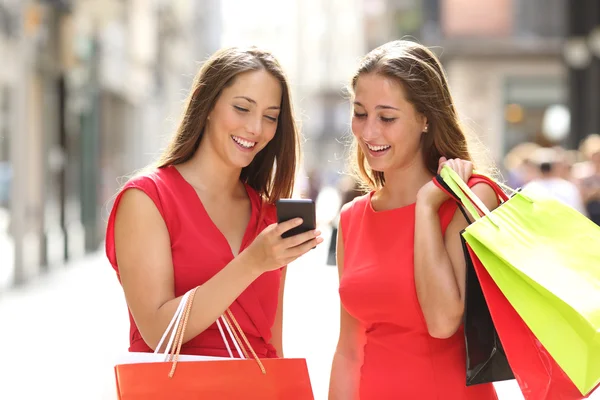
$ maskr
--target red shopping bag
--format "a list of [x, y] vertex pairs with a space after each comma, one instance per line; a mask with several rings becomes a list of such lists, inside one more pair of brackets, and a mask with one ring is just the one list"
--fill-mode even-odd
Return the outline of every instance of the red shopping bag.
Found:
[[273, 399], [308, 400], [314, 399], [305, 359], [260, 359], [266, 371], [264, 375], [253, 359], [223, 359], [225, 360], [190, 361], [178, 363], [172, 378], [168, 377], [172, 367], [172, 362], [149, 363], [117, 365], [115, 369], [119, 399], [123, 400], [208, 399], [230, 399], [269, 400]]
[[[179, 356], [196, 288], [182, 296], [180, 304], [154, 353], [130, 353], [130, 358], [135, 359], [134, 363], [122, 363], [115, 366], [117, 392], [120, 400], [147, 400], [220, 399], [277, 400], [281, 399], [302, 400], [314, 400], [306, 363], [304, 359], [259, 359], [229, 308], [216, 322], [231, 358], [222, 358], [195, 356]], [[224, 331], [228, 333], [239, 355], [246, 359], [234, 359]], [[171, 336], [163, 353], [158, 352], [170, 332]]]
[[576, 400], [583, 399], [589, 396], [583, 396], [568, 377], [536, 338], [497, 286], [485, 268], [469, 246], [468, 248], [469, 254], [483, 291], [491, 316], [512, 370], [526, 400]]

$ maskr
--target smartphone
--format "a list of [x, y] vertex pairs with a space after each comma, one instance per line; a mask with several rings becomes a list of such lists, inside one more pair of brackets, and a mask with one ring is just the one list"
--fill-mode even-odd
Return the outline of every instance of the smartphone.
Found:
[[276, 202], [278, 224], [295, 218], [302, 218], [303, 222], [302, 224], [286, 232], [281, 236], [284, 238], [294, 236], [301, 233], [316, 229], [316, 214], [314, 201], [310, 199], [281, 199]]

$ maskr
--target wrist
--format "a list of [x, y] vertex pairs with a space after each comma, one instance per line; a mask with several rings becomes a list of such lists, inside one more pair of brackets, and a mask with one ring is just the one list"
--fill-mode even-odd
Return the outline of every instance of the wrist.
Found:
[[237, 264], [237, 268], [240, 269], [243, 274], [247, 275], [250, 279], [254, 280], [260, 276], [263, 272], [261, 268], [261, 264], [257, 262], [254, 258], [244, 251], [232, 261]]
[[438, 211], [442, 203], [443, 202], [437, 202], [430, 199], [417, 199], [416, 205], [417, 213], [437, 214]]
[[[437, 212], [442, 204], [450, 197], [446, 195], [447, 194], [436, 188], [431, 190], [423, 190], [419, 192], [417, 196], [417, 200], [416, 204], [418, 208], [431, 210]], [[432, 191], [435, 190], [435, 192]]]

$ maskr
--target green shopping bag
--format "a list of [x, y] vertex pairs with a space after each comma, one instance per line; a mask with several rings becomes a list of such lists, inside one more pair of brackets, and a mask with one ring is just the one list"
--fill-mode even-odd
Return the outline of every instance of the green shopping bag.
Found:
[[[455, 172], [446, 166], [440, 174], [444, 181], [460, 199], [463, 204], [476, 221], [464, 230], [463, 236], [505, 296], [527, 325], [581, 392], [585, 396], [600, 382], [600, 228], [577, 211], [555, 200], [524, 191], [516, 193], [491, 213]], [[478, 211], [485, 215], [480, 217]]]

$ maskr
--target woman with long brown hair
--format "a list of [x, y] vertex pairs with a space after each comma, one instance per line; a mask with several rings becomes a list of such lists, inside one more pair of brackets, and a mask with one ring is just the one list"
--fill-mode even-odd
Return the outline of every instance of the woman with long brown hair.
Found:
[[181, 296], [197, 286], [181, 354], [228, 357], [228, 352], [215, 322], [226, 309], [230, 309], [259, 357], [282, 357], [282, 304], [286, 265], [323, 241], [317, 230], [282, 239], [281, 234], [301, 223], [295, 219], [277, 225], [274, 201], [291, 196], [299, 149], [299, 138], [293, 115], [288, 83], [280, 65], [270, 53], [256, 49], [227, 48], [218, 52], [205, 62], [195, 79], [178, 129], [155, 167], [129, 180], [117, 196], [109, 220], [106, 239], [107, 255], [121, 282], [130, 312], [130, 352], [150, 352], [155, 348], [178, 306]]
[[490, 209], [497, 207], [496, 195], [491, 187], [471, 177], [473, 166], [465, 135], [459, 124], [444, 72], [435, 55], [425, 47], [409, 41], [394, 41], [377, 48], [365, 56], [351, 82], [354, 113], [352, 119], [355, 165], [358, 176], [371, 191], [343, 206], [338, 234], [337, 261], [340, 276], [341, 322], [339, 340], [332, 367], [330, 390], [330, 399], [353, 399], [488, 400], [497, 398], [493, 386], [488, 384], [466, 387], [465, 346], [461, 324], [464, 307], [466, 267], [459, 234], [468, 224], [451, 199], [433, 183], [432, 179], [445, 164], [451, 167], [467, 182]]

